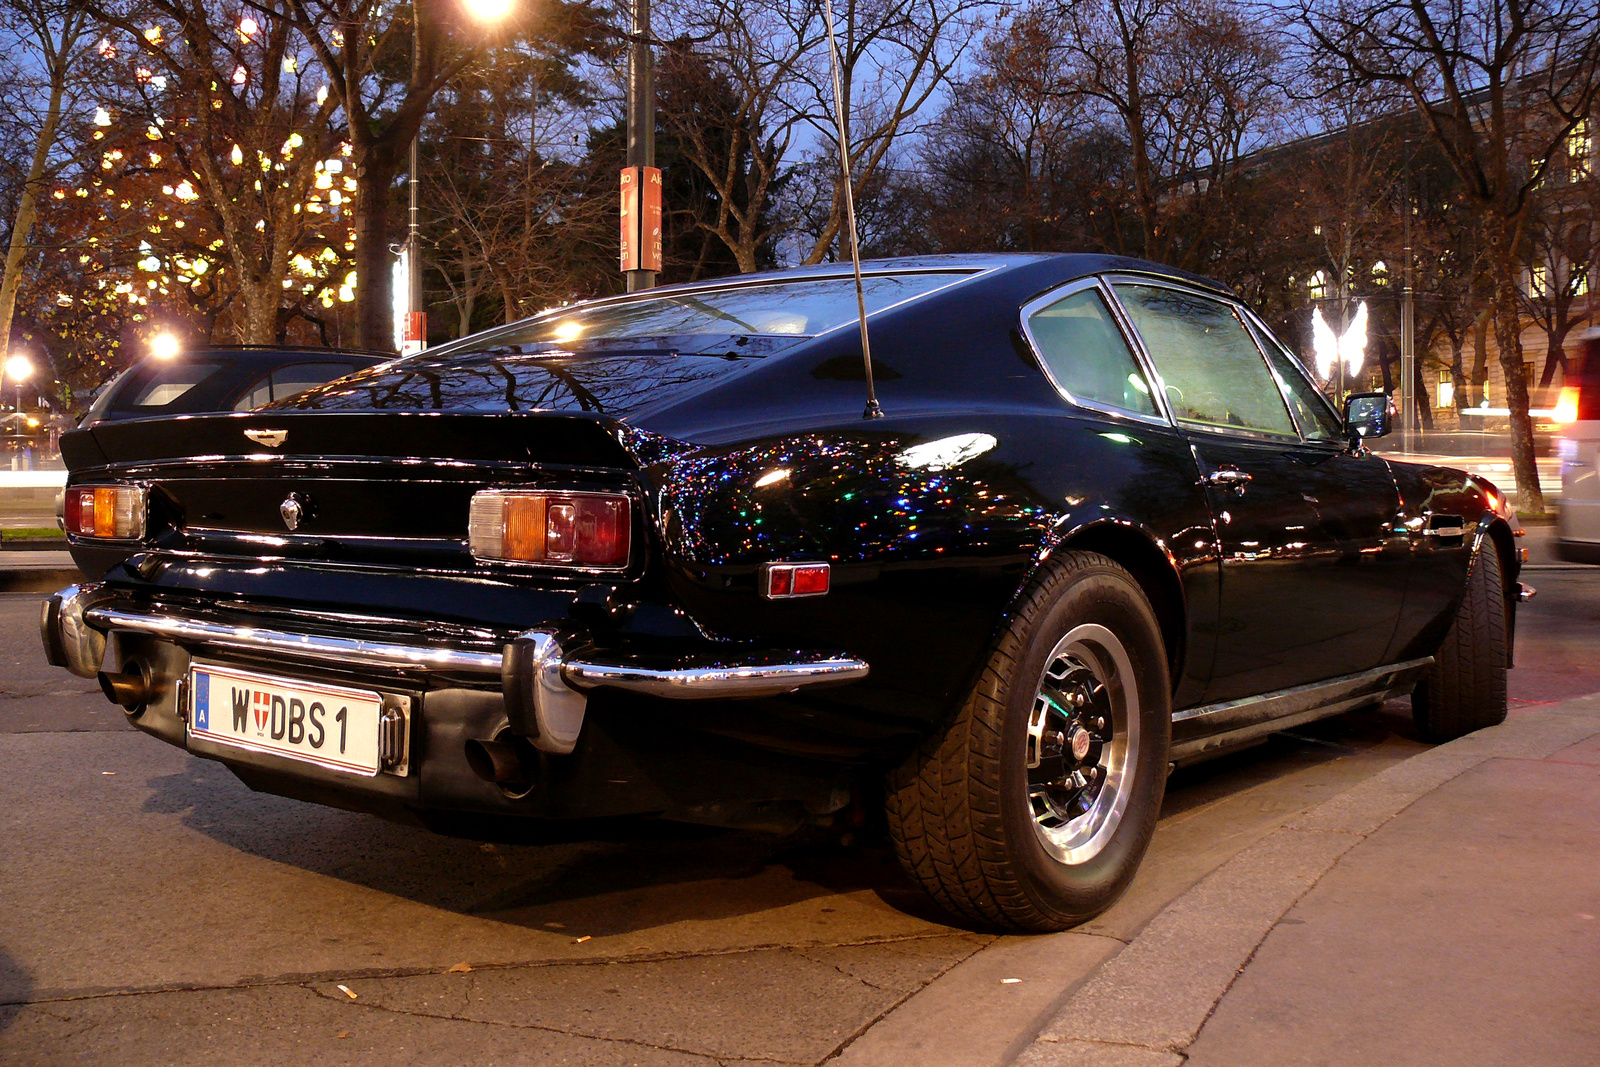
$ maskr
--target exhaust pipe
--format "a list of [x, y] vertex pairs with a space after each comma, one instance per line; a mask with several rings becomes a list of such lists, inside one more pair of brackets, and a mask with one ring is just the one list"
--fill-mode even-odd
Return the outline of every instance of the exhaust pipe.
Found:
[[97, 676], [101, 689], [109, 701], [120, 706], [130, 715], [138, 715], [155, 696], [149, 667], [141, 661], [135, 660], [126, 665], [130, 670], [123, 672], [100, 671]]
[[493, 740], [469, 739], [465, 744], [465, 756], [471, 770], [484, 781], [497, 785], [510, 796], [519, 797], [531, 792], [538, 768], [538, 752], [528, 740], [507, 730], [501, 730]]

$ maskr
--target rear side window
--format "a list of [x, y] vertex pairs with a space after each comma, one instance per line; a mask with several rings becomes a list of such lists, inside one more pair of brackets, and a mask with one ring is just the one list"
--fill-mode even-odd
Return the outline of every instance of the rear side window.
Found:
[[1151, 416], [1158, 415], [1150, 386], [1098, 291], [1091, 288], [1074, 293], [1030, 315], [1026, 325], [1053, 383], [1074, 401]]
[[236, 411], [254, 410], [274, 401], [283, 400], [353, 372], [355, 364], [318, 362], [291, 365], [275, 369], [260, 379], [233, 405]]
[[1158, 372], [1175, 416], [1183, 423], [1209, 429], [1234, 429], [1298, 437], [1278, 385], [1243, 322], [1227, 303], [1177, 289], [1137, 284], [1120, 284], [1115, 286]]
[[113, 407], [120, 410], [145, 410], [152, 411], [169, 406], [223, 369], [223, 364], [215, 362], [185, 362], [181, 363], [149, 364], [140, 370], [138, 378], [129, 382], [126, 393], [113, 402]]

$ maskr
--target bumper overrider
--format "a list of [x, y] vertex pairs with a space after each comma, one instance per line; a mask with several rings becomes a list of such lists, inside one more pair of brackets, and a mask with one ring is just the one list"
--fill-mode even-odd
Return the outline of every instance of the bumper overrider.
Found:
[[[109, 699], [124, 708], [135, 726], [199, 755], [222, 759], [254, 787], [343, 806], [383, 810], [340, 794], [366, 794], [410, 805], [504, 811], [508, 802], [545, 800], [538, 814], [559, 816], [684, 807], [693, 818], [697, 789], [674, 789], [655, 773], [647, 786], [626, 774], [638, 761], [628, 741], [649, 728], [631, 728], [628, 740], [593, 735], [619, 732], [594, 723], [590, 703], [606, 694], [629, 694], [675, 702], [774, 697], [811, 687], [855, 682], [868, 676], [868, 663], [838, 652], [789, 650], [690, 651], [600, 647], [570, 620], [513, 633], [242, 606], [210, 607], [135, 597], [108, 587], [88, 584], [58, 591], [41, 608], [41, 637], [49, 663], [98, 681]], [[190, 730], [192, 695], [187, 690], [192, 665], [210, 663], [369, 687], [383, 694], [382, 774], [363, 780], [283, 758], [215, 744]], [[579, 797], [587, 783], [636, 788], [607, 790], [609, 803]], [[476, 792], [459, 782], [462, 767], [477, 779]], [[592, 764], [585, 771], [561, 767], [563, 761]]]

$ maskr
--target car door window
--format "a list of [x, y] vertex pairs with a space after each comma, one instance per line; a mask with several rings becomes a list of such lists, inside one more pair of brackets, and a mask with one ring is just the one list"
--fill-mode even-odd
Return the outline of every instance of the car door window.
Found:
[[1054, 384], [1074, 401], [1150, 416], [1158, 416], [1151, 389], [1100, 293], [1092, 288], [1078, 291], [1028, 315], [1027, 329]]
[[1255, 323], [1250, 322], [1251, 331], [1258, 339], [1303, 437], [1309, 440], [1339, 442], [1343, 440], [1343, 424], [1321, 393], [1309, 379], [1298, 363], [1273, 336]]
[[1258, 347], [1233, 309], [1222, 301], [1173, 288], [1124, 282], [1115, 286], [1160, 376], [1174, 415], [1184, 423], [1210, 429], [1232, 429], [1288, 436], [1297, 436], [1280, 391]]

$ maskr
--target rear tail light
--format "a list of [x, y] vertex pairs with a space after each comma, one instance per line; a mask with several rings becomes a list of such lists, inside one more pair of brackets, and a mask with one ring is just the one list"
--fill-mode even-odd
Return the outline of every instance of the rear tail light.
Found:
[[1553, 412], [1553, 421], [1564, 424], [1577, 421], [1578, 417], [1579, 389], [1575, 386], [1567, 386], [1562, 388]]
[[66, 532], [75, 536], [111, 539], [140, 539], [145, 536], [147, 525], [147, 493], [143, 487], [119, 485], [115, 486], [73, 486], [65, 490], [63, 505], [63, 526]]
[[760, 587], [763, 596], [768, 599], [784, 599], [824, 595], [829, 591], [831, 578], [830, 563], [774, 563], [764, 565]]
[[631, 533], [630, 499], [623, 494], [513, 490], [484, 490], [472, 497], [469, 521], [469, 547], [476, 558], [577, 567], [624, 568], [629, 561]]

